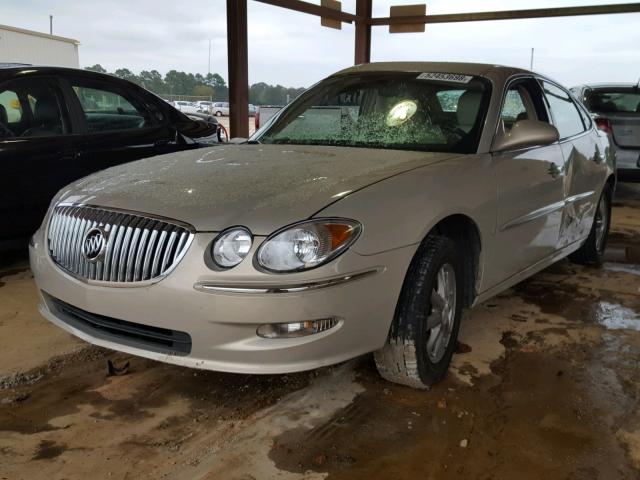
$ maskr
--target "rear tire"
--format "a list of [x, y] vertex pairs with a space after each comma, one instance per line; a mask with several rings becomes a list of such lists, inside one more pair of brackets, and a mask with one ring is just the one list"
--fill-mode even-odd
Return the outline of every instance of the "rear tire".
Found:
[[221, 117], [223, 116], [221, 111], [216, 111], [215, 114], [216, 117]]
[[424, 389], [440, 381], [446, 374], [456, 345], [464, 299], [463, 281], [464, 277], [463, 259], [455, 242], [449, 238], [438, 235], [429, 235], [418, 250], [410, 266], [403, 286], [393, 322], [385, 346], [374, 354], [376, 365], [381, 376], [387, 380], [416, 388]]
[[606, 246], [610, 225], [612, 192], [608, 184], [604, 188], [599, 201], [593, 223], [588, 237], [584, 244], [575, 252], [569, 256], [570, 260], [577, 264], [588, 265], [595, 265], [601, 263]]

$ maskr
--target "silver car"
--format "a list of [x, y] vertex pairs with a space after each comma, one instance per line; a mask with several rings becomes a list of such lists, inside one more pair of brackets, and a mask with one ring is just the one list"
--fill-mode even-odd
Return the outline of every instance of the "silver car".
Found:
[[349, 68], [322, 81], [276, 115], [244, 145], [229, 145], [157, 157], [106, 170], [67, 187], [58, 194], [30, 247], [31, 264], [41, 296], [40, 312], [50, 321], [91, 343], [165, 362], [197, 368], [246, 373], [282, 373], [317, 368], [373, 351], [380, 373], [389, 380], [421, 388], [443, 379], [454, 351], [463, 311], [488, 299], [566, 256], [582, 263], [598, 263], [606, 245], [615, 172], [608, 137], [597, 129], [588, 114], [557, 82], [525, 70], [477, 64], [441, 63], [377, 63]]
[[224, 116], [228, 116], [229, 114], [229, 103], [227, 102], [215, 102], [211, 107], [209, 113], [210, 113], [218, 117]]
[[638, 84], [620, 83], [582, 85], [571, 89], [575, 96], [582, 101], [593, 114], [600, 129], [608, 133], [612, 140], [612, 148], [616, 156], [618, 175], [621, 180], [629, 180], [640, 181], [640, 82]]

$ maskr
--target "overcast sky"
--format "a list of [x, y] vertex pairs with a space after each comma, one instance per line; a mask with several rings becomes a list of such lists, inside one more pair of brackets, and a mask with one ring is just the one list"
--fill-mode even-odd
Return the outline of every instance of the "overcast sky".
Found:
[[[373, 27], [372, 61], [407, 60], [468, 61], [504, 64], [529, 68], [530, 48], [535, 47], [534, 69], [569, 85], [597, 81], [637, 81], [640, 77], [640, 13], [583, 17], [428, 25], [426, 33], [388, 34], [388, 27]], [[135, 71], [156, 69], [163, 73], [171, 69], [207, 74], [209, 39], [212, 44], [212, 71], [227, 77], [225, 0], [2, 0], [0, 4], [0, 23], [40, 31], [48, 32], [49, 13], [54, 15], [54, 34], [79, 39], [81, 67], [99, 63], [109, 70], [125, 67]], [[308, 86], [332, 72], [352, 64], [354, 26], [345, 24], [341, 31], [320, 27], [318, 18], [269, 6], [249, 0], [249, 74], [251, 84], [260, 81], [288, 86]], [[603, 4], [606, 0], [487, 0], [432, 0], [427, 3], [427, 12], [431, 14], [580, 5]], [[388, 15], [390, 5], [419, 3], [415, 0], [374, 0], [374, 16]], [[354, 13], [356, 0], [342, 0], [343, 10]], [[624, 0], [612, 0], [608, 3], [623, 3]]]

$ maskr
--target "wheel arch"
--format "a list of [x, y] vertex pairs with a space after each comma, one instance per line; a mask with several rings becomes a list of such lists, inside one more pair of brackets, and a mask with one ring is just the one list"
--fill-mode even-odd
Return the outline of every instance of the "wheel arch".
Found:
[[606, 186], [609, 186], [612, 196], [613, 194], [616, 186], [617, 180], [615, 173], [611, 173], [607, 179], [605, 183]]
[[474, 302], [476, 295], [476, 289], [481, 271], [481, 263], [482, 241], [480, 230], [476, 222], [470, 216], [463, 214], [458, 213], [451, 214], [439, 220], [426, 234], [423, 239], [422, 244], [430, 235], [435, 234], [445, 236], [453, 240], [464, 253], [465, 259], [469, 261], [464, 262], [465, 269], [464, 276], [465, 307], [470, 307]]
[[437, 223], [432, 230], [450, 238], [456, 242], [464, 252], [465, 260], [465, 306], [468, 307], [472, 305], [475, 299], [476, 293], [476, 287], [480, 271], [480, 262], [482, 247], [480, 231], [476, 223], [469, 216], [462, 214], [454, 214], [444, 218]]

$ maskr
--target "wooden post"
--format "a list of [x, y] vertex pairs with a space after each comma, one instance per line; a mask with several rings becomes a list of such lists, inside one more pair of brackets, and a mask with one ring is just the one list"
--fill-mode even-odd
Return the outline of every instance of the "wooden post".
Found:
[[230, 128], [229, 137], [239, 137], [247, 138], [249, 134], [249, 125], [248, 98], [249, 94], [248, 77], [248, 48], [247, 25], [247, 0], [227, 0], [228, 73], [229, 77]]
[[371, 41], [371, 27], [370, 22], [372, 14], [372, 0], [356, 0], [356, 15], [359, 19], [355, 23], [355, 64], [370, 63]]

